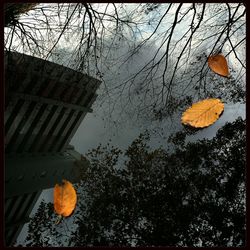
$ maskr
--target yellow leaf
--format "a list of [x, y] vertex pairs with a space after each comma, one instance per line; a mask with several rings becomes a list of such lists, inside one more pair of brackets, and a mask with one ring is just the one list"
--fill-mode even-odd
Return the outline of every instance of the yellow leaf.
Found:
[[206, 99], [199, 102], [195, 103], [183, 113], [181, 120], [182, 120], [182, 124], [187, 125], [189, 125], [193, 127], [200, 128], [206, 127], [212, 124], [217, 120], [224, 109], [224, 104], [218, 99], [210, 98], [212, 99]]
[[56, 184], [54, 190], [54, 208], [56, 213], [58, 214], [66, 217], [72, 214], [73, 210], [75, 209], [77, 198], [76, 192], [73, 186], [69, 181], [63, 180], [63, 184], [62, 185]]
[[208, 65], [212, 71], [213, 71], [218, 74], [222, 76], [227, 77], [229, 76], [229, 72], [228, 65], [226, 59], [223, 55], [219, 54], [218, 55], [210, 56], [208, 59]]

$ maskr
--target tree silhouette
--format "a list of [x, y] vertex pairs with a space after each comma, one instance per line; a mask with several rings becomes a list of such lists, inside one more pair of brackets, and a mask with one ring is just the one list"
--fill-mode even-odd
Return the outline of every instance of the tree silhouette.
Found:
[[[245, 23], [246, 11], [243, 3], [225, 3], [219, 4], [197, 3], [185, 4], [179, 3], [157, 4], [91, 4], [87, 3], [37, 4], [12, 4], [5, 4], [5, 34], [4, 45], [6, 51], [17, 51], [53, 61], [99, 78], [103, 81], [99, 95], [99, 102], [102, 106], [104, 115], [119, 112], [140, 117], [160, 120], [166, 117], [171, 117], [199, 99], [208, 97], [221, 98], [223, 102], [245, 102]], [[177, 145], [173, 153], [162, 149], [150, 150], [147, 144], [148, 134], [142, 135], [132, 143], [123, 156], [119, 149], [101, 146], [89, 153], [90, 165], [83, 173], [82, 182], [78, 185], [79, 204], [74, 216], [76, 228], [65, 229], [63, 224], [54, 226], [53, 205], [42, 203], [36, 215], [31, 221], [26, 246], [34, 246], [83, 246], [87, 245], [144, 246], [241, 246], [245, 243], [245, 122], [239, 119], [221, 128], [214, 139], [185, 144], [185, 136], [195, 131], [186, 128], [168, 139]], [[208, 56], [222, 52], [229, 63], [231, 77], [225, 79], [213, 74], [206, 65]]]
[[[122, 112], [128, 111], [128, 105], [132, 103], [133, 108], [130, 112], [138, 116], [150, 117], [158, 119], [171, 116], [191, 101], [212, 96], [217, 97], [227, 87], [227, 94], [221, 96], [227, 101], [245, 101], [245, 15], [246, 11], [243, 3], [230, 3], [216, 4], [200, 3], [184, 4], [180, 3], [158, 4], [114, 4], [64, 3], [62, 4], [39, 4], [32, 6], [32, 10], [24, 13], [20, 11], [18, 17], [12, 18], [5, 30], [5, 50], [18, 51], [65, 64], [72, 68], [102, 79], [103, 83], [100, 99], [109, 100], [110, 105], [109, 114], [116, 110], [122, 100]], [[229, 62], [231, 78], [225, 79], [216, 76], [207, 68], [207, 59], [210, 54], [223, 52]], [[6, 12], [6, 20], [10, 15]]]
[[[78, 195], [78, 202], [77, 209], [73, 216], [75, 228], [69, 230], [70, 234], [68, 241], [63, 245], [78, 246], [236, 246], [245, 246], [245, 189], [246, 151], [245, 130], [246, 122], [239, 118], [232, 123], [228, 123], [218, 130], [216, 137], [210, 140], [205, 139], [192, 143], [184, 143], [184, 137], [178, 139], [173, 153], [161, 148], [152, 151], [147, 144], [149, 137], [147, 133], [140, 135], [122, 155], [122, 150], [109, 146], [100, 146], [88, 153], [89, 167], [82, 173], [82, 181], [77, 185]], [[42, 207], [41, 214], [37, 214], [31, 221], [29, 229], [29, 246], [39, 245], [42, 238], [36, 237], [42, 229], [37, 225], [45, 220], [44, 216], [48, 212]], [[50, 232], [52, 222], [46, 218], [46, 224], [43, 224], [43, 230]]]

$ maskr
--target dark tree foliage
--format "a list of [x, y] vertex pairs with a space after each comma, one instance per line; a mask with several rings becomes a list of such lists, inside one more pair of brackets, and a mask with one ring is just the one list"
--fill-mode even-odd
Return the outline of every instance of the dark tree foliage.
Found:
[[49, 230], [47, 228], [48, 219], [49, 221], [53, 215], [53, 204], [49, 203], [50, 204], [47, 204], [43, 201], [42, 201], [35, 215], [29, 224], [28, 231], [29, 229], [30, 234], [27, 236], [26, 241], [26, 246], [32, 246], [32, 243], [29, 241], [36, 242], [36, 244], [35, 245], [39, 247], [50, 246], [49, 240], [50, 242], [50, 240], [48, 236], [44, 236], [43, 234], [45, 230]]
[[67, 227], [67, 224], [63, 220], [61, 224], [57, 225], [56, 222], [58, 220], [57, 216], [54, 212], [54, 207], [52, 203], [46, 203], [42, 200], [35, 214], [32, 218], [28, 226], [28, 230], [29, 234], [27, 236], [25, 240], [25, 246], [32, 247], [30, 246], [43, 247], [53, 247], [68, 246], [70, 238], [70, 232]]
[[[217, 132], [216, 137], [210, 140], [204, 139], [194, 143], [177, 143], [174, 153], [170, 153], [163, 149], [150, 150], [146, 143], [149, 137], [146, 133], [139, 136], [126, 151], [123, 156], [120, 150], [110, 146], [102, 147], [92, 150], [88, 155], [91, 164], [83, 174], [81, 183], [77, 185], [78, 195], [78, 202], [77, 209], [74, 215], [74, 223], [78, 227], [72, 231], [67, 244], [73, 246], [227, 246], [244, 246], [245, 242], [245, 176], [246, 154], [245, 127], [247, 123], [240, 118], [232, 123], [228, 123]], [[42, 203], [40, 209], [41, 213], [32, 218], [29, 230], [29, 245], [41, 246], [47, 243], [40, 238], [41, 230], [52, 230], [47, 217], [51, 217]]]

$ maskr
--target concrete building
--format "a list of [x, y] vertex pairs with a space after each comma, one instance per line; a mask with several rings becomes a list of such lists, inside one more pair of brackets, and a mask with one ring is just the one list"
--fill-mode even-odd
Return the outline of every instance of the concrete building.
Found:
[[87, 113], [92, 111], [91, 106], [96, 97], [96, 91], [101, 82], [98, 80], [65, 67], [33, 57], [17, 53], [9, 52], [5, 52], [5, 113], [4, 117], [5, 131], [5, 243], [8, 247], [13, 244], [22, 228], [23, 224], [28, 221], [29, 215], [35, 203], [43, 189], [52, 187], [64, 178], [74, 183], [79, 179], [80, 175], [79, 161], [82, 166], [88, 163], [68, 144], [75, 132]]

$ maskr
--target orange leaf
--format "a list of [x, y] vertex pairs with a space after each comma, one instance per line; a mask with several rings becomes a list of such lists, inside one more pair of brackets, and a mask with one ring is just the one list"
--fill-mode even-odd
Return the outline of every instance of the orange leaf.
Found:
[[227, 77], [229, 76], [229, 72], [228, 65], [226, 59], [223, 55], [219, 54], [218, 55], [210, 56], [208, 59], [208, 65], [212, 71], [213, 71], [218, 74], [222, 76]]
[[72, 214], [73, 210], [75, 209], [77, 198], [76, 192], [73, 186], [69, 181], [63, 180], [63, 184], [62, 185], [56, 184], [54, 190], [54, 208], [56, 213], [58, 214], [66, 217]]
[[182, 120], [182, 124], [187, 125], [189, 125], [193, 127], [200, 128], [206, 127], [212, 124], [217, 120], [224, 109], [224, 105], [219, 99], [215, 99], [211, 98], [212, 99], [206, 99], [199, 102], [195, 103], [183, 113], [181, 120]]

